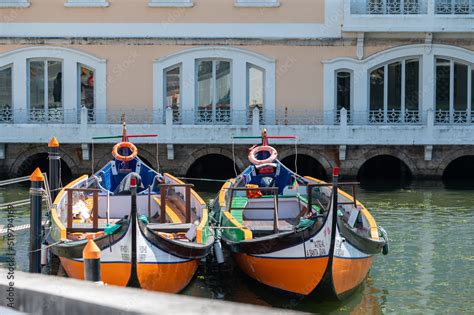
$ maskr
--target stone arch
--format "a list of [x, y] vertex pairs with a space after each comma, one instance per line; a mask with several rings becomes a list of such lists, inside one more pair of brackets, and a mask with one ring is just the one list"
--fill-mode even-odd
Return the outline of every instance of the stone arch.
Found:
[[[198, 160], [198, 159], [207, 155], [214, 154], [221, 155], [233, 160], [233, 156], [231, 151], [225, 149], [214, 147], [210, 147], [208, 148], [204, 148], [198, 149], [192, 152], [185, 160], [181, 167], [187, 172], [194, 162]], [[235, 164], [239, 170], [243, 170], [245, 167], [245, 165], [241, 159], [235, 154]]]
[[[324, 168], [326, 175], [327, 178], [329, 178], [327, 175], [332, 174], [332, 170], [333, 166], [335, 163], [333, 162], [331, 163], [330, 159], [326, 156], [315, 150], [307, 147], [298, 147], [298, 155], [305, 155], [309, 156], [313, 158]], [[289, 148], [279, 152], [279, 156], [278, 158], [280, 161], [295, 154], [296, 153], [294, 148]]]
[[[35, 155], [40, 154], [48, 154], [48, 148], [44, 145], [33, 145], [35, 146], [30, 146], [19, 154], [16, 156], [18, 156], [12, 164], [9, 170], [9, 174], [12, 176], [16, 176], [20, 173], [22, 165], [30, 158]], [[62, 161], [68, 166], [71, 171], [77, 168], [79, 162], [74, 160], [74, 158], [70, 156], [67, 152], [60, 147], [59, 151]], [[41, 172], [47, 172], [48, 170], [42, 168]]]
[[461, 148], [463, 149], [456, 150], [450, 154], [447, 155], [440, 163], [436, 171], [436, 176], [442, 177], [444, 173], [444, 172], [451, 162], [455, 161], [455, 160], [464, 156], [474, 156], [474, 148]]
[[412, 176], [412, 177], [416, 177], [417, 171], [417, 167], [414, 161], [406, 154], [404, 152], [391, 147], [380, 147], [382, 148], [377, 148], [369, 151], [356, 161], [356, 165], [354, 167], [358, 170], [357, 173], [359, 172], [361, 168], [366, 162], [375, 157], [385, 155], [394, 157], [398, 159], [404, 163], [408, 168]]

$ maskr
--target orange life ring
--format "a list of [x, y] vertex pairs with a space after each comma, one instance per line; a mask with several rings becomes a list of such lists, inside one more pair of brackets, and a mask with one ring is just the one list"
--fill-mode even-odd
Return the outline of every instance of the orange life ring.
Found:
[[[270, 146], [257, 146], [252, 149], [249, 153], [248, 158], [251, 163], [255, 165], [260, 165], [264, 164], [271, 163], [277, 159], [278, 154], [276, 149]], [[262, 160], [257, 159], [257, 154], [261, 152], [267, 152], [271, 155], [266, 159]]]
[[[112, 151], [112, 154], [114, 158], [118, 160], [123, 162], [127, 162], [132, 160], [137, 156], [138, 152], [137, 147], [133, 144], [129, 142], [120, 142], [115, 145]], [[119, 150], [123, 148], [127, 148], [131, 150], [131, 154], [127, 156], [124, 156], [118, 153], [118, 149]]]

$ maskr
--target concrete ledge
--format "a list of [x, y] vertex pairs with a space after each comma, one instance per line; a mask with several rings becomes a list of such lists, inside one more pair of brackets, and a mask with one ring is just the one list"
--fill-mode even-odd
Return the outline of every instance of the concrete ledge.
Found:
[[139, 289], [123, 288], [112, 286], [99, 286], [93, 283], [71, 279], [15, 271], [13, 279], [7, 279], [7, 269], [0, 269], [0, 306], [7, 306], [9, 282], [14, 282], [14, 303], [16, 310], [29, 313], [42, 314], [107, 314], [111, 313], [130, 314], [188, 314], [192, 313], [213, 314], [257, 314], [296, 313], [285, 310], [279, 310], [257, 306], [177, 295], [153, 292]]
[[[312, 125], [267, 125], [261, 126], [257, 129], [245, 125], [174, 125], [128, 124], [128, 132], [133, 133], [158, 133], [160, 138], [140, 138], [134, 139], [134, 143], [151, 143], [184, 144], [230, 144], [233, 136], [258, 136], [261, 132], [260, 127], [265, 127], [271, 135], [298, 135], [298, 144], [317, 145], [469, 145], [474, 143], [474, 125], [466, 125], [426, 126], [422, 125], [358, 126]], [[122, 126], [118, 124], [91, 124], [87, 125], [71, 124], [0, 124], [0, 143], [47, 143], [52, 136], [56, 136], [62, 144], [76, 144], [91, 143], [93, 136], [108, 136], [121, 133]], [[254, 139], [247, 139], [235, 141], [236, 144], [255, 144]], [[276, 142], [283, 144], [293, 144], [294, 140], [283, 140]], [[99, 142], [102, 143], [115, 143], [113, 139]]]

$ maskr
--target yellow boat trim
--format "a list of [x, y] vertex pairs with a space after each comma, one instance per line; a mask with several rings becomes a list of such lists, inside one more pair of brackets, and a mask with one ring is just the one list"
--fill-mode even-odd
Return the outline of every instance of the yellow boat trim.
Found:
[[251, 230], [250, 230], [246, 227], [242, 226], [232, 215], [229, 211], [222, 211], [226, 207], [225, 200], [226, 191], [235, 180], [236, 179], [232, 178], [227, 181], [222, 187], [219, 193], [218, 199], [221, 210], [223, 213], [232, 224], [236, 226], [236, 228], [240, 228], [243, 231], [245, 240], [251, 240], [253, 237]]
[[219, 193], [219, 197], [218, 198], [220, 207], [223, 208], [225, 208], [225, 195], [227, 190], [234, 181], [234, 179], [229, 179], [222, 187]]
[[[182, 223], [182, 222], [179, 217], [174, 211], [175, 210], [171, 209], [167, 204], [166, 206], [166, 213], [169, 217], [173, 224], [174, 223]], [[161, 201], [158, 197], [154, 196], [153, 199], [161, 208]]]
[[202, 212], [202, 216], [201, 221], [199, 225], [196, 230], [196, 239], [199, 244], [203, 244], [203, 231], [205, 228], [205, 226], [208, 221], [208, 209], [206, 208], [204, 208]]
[[[205, 202], [197, 192], [193, 189], [191, 189], [191, 193], [196, 199], [200, 204], [205, 206], [206, 204]], [[173, 180], [180, 184], [186, 184], [183, 181], [173, 176], [168, 173], [164, 173], [165, 176], [168, 177]]]
[[62, 240], [66, 240], [67, 238], [66, 228], [61, 221], [58, 216], [57, 211], [57, 207], [59, 204], [61, 200], [66, 193], [66, 188], [71, 188], [78, 184], [78, 183], [87, 179], [89, 175], [84, 175], [71, 182], [62, 189], [58, 194], [54, 201], [51, 211], [51, 217], [53, 221], [53, 223], [57, 226], [60, 231], [60, 239]]
[[[375, 220], [366, 207], [361, 203], [357, 200], [356, 201], [356, 205], [361, 207], [361, 211], [362, 213], [366, 218], [369, 224], [371, 233], [371, 238], [378, 241], [379, 237], [378, 228]], [[353, 196], [340, 189], [339, 188], [339, 193], [350, 200], [353, 200]], [[320, 183], [325, 183], [325, 182], [309, 176], [304, 177], [308, 179]]]
[[223, 213], [232, 224], [236, 226], [235, 227], [243, 231], [244, 235], [244, 240], [251, 240], [253, 237], [251, 230], [239, 223], [232, 215], [229, 211], [223, 211]]

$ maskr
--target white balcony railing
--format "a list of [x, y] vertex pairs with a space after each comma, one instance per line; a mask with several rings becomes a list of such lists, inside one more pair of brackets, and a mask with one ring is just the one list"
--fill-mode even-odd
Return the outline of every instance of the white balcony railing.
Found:
[[463, 15], [474, 14], [474, 0], [435, 0], [435, 14], [442, 14]]
[[255, 109], [251, 110], [236, 110], [220, 109], [215, 111], [204, 109], [183, 111], [170, 109], [166, 110], [165, 120], [157, 117], [162, 117], [164, 111], [120, 109], [112, 109], [105, 111], [100, 111], [84, 108], [80, 111], [57, 109], [46, 111], [42, 109], [31, 109], [27, 111], [17, 111], [10, 109], [0, 109], [0, 124], [108, 124], [112, 125], [120, 124], [124, 114], [128, 124], [139, 125], [234, 125], [238, 126], [261, 125], [290, 125], [294, 126], [329, 125], [350, 125], [354, 126], [373, 125], [424, 125], [428, 124], [437, 125], [474, 125], [474, 111], [469, 110], [432, 110], [428, 111], [408, 110], [388, 110], [344, 111], [340, 110], [327, 112], [317, 109], [293, 109], [289, 106], [284, 109], [273, 111]]
[[473, 31], [474, 19], [474, 0], [344, 0], [344, 16], [343, 31], [348, 32], [457, 32], [463, 32], [470, 33]]
[[351, 14], [365, 14], [380, 15], [386, 14], [390, 15], [405, 14], [426, 14], [428, 6], [427, 7], [428, 0], [351, 0]]

